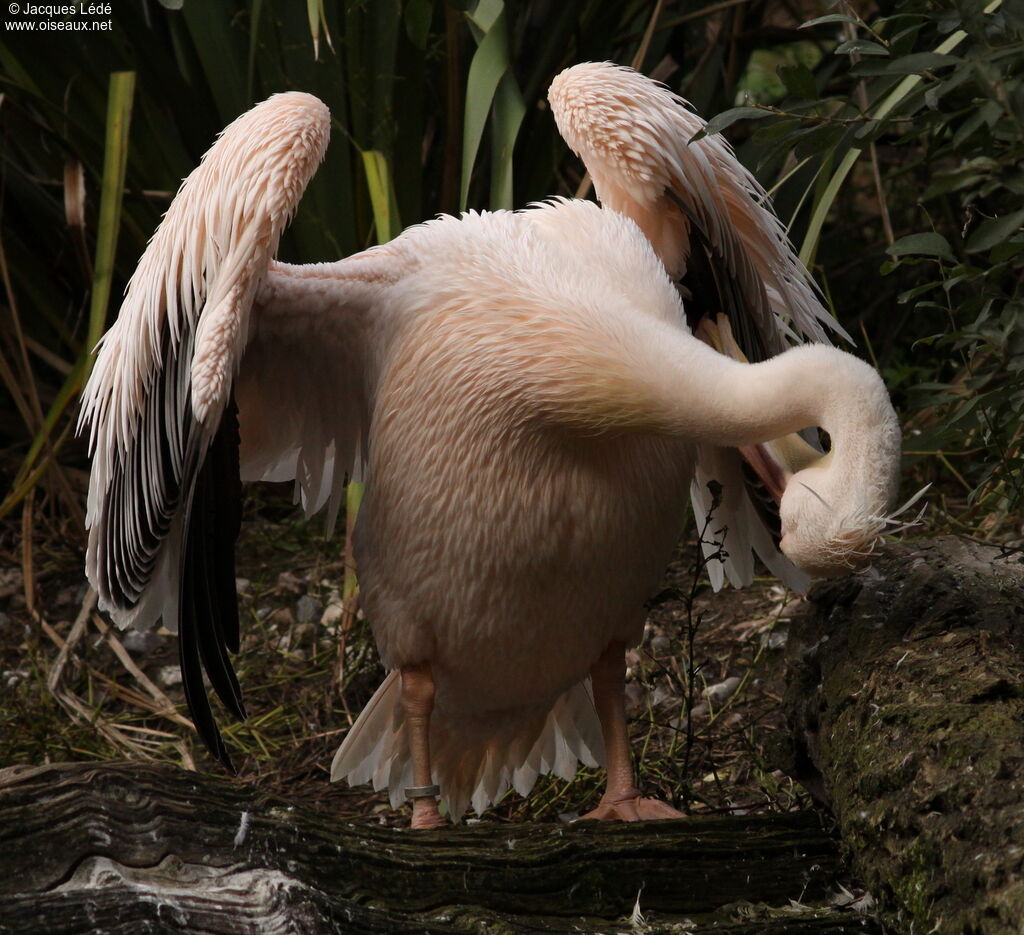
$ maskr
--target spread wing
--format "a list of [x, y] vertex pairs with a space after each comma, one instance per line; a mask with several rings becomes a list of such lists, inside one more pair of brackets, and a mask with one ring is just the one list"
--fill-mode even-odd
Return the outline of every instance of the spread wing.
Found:
[[227, 652], [238, 648], [238, 621], [234, 579], [234, 545], [240, 517], [238, 408], [234, 396], [235, 378], [253, 330], [253, 309], [283, 229], [323, 155], [329, 136], [329, 111], [319, 100], [307, 94], [287, 93], [269, 98], [230, 125], [183, 184], [143, 256], [127, 290], [118, 320], [103, 338], [83, 399], [80, 426], [89, 426], [93, 463], [88, 500], [87, 574], [103, 606], [121, 626], [151, 627], [160, 618], [169, 629], [178, 629], [184, 688], [198, 730], [213, 753], [230, 766], [206, 696], [203, 673], [232, 714], [244, 717], [240, 691]]
[[[828, 342], [829, 331], [851, 340], [820, 303], [819, 293], [795, 253], [761, 186], [737, 159], [726, 141], [718, 134], [690, 142], [706, 125], [681, 98], [635, 71], [607, 63], [586, 63], [563, 71], [553, 82], [548, 96], [562, 137], [585, 162], [602, 205], [632, 218], [644, 232], [683, 295], [689, 326], [706, 341], [706, 331], [727, 330], [741, 359], [760, 361], [801, 340]], [[709, 573], [716, 589], [723, 583], [723, 570], [736, 585], [749, 583], [753, 575], [752, 549], [787, 583], [803, 591], [808, 579], [777, 552], [778, 531], [758, 489], [759, 478], [745, 471], [738, 451], [702, 448], [691, 494], [699, 528], [710, 514], [709, 530], [727, 530], [724, 556], [709, 563]], [[723, 495], [715, 506], [707, 485], [712, 480], [723, 485]], [[718, 550], [709, 544], [707, 555]]]

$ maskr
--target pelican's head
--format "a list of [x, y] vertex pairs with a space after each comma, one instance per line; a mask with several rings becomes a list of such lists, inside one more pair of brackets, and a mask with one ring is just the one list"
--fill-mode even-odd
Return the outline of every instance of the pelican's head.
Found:
[[779, 505], [782, 535], [780, 549], [794, 564], [813, 576], [833, 577], [863, 568], [870, 562], [884, 532], [893, 525], [890, 507], [896, 490], [899, 453], [897, 429], [895, 447], [886, 445], [890, 450], [875, 451], [874, 456], [860, 463], [838, 463], [834, 452], [830, 452], [789, 477]]

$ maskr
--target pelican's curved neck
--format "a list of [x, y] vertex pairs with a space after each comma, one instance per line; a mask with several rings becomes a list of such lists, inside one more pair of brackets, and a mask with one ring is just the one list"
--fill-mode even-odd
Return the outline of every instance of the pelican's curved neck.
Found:
[[867, 439], [896, 428], [896, 421], [883, 382], [871, 367], [849, 354], [827, 345], [810, 345], [794, 348], [764, 362], [749, 364], [732, 360], [698, 342], [687, 342], [685, 358], [681, 358], [671, 379], [676, 401], [671, 410], [672, 434], [722, 446], [738, 447], [768, 441], [810, 426], [822, 426], [831, 436], [834, 448], [855, 454]]

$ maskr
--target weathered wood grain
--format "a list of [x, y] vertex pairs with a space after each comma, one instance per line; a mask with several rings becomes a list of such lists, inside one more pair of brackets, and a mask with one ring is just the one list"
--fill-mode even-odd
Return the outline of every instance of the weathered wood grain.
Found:
[[714, 915], [720, 932], [864, 932], [861, 918], [852, 913], [771, 911], [743, 915], [739, 903], [787, 905], [791, 899], [809, 901], [827, 892], [837, 867], [837, 845], [813, 813], [639, 824], [511, 825], [486, 824], [415, 833], [348, 821], [270, 796], [227, 778], [160, 767], [123, 764], [67, 764], [0, 771], [0, 933], [204, 933], [224, 935], [247, 932], [636, 932], [627, 919], [638, 898], [651, 932], [696, 931]]

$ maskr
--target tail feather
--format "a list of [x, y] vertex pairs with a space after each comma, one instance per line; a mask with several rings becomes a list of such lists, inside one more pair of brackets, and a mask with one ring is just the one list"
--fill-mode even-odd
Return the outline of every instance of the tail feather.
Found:
[[[530, 710], [453, 718], [436, 709], [431, 722], [431, 756], [433, 777], [441, 788], [441, 797], [453, 821], [458, 821], [470, 805], [479, 814], [502, 797], [510, 787], [525, 797], [540, 775], [551, 772], [566, 780], [574, 777], [578, 763], [596, 767], [605, 758], [600, 730], [588, 680], [568, 689], [548, 711]], [[333, 758], [331, 780], [346, 778], [352, 786], [371, 781], [376, 790], [388, 789], [393, 808], [405, 800], [405, 789], [413, 783], [413, 768], [401, 702], [401, 684], [398, 671], [391, 671], [361, 714]]]
[[[364, 708], [336, 754], [332, 763], [331, 778], [333, 782], [345, 775], [353, 786], [372, 781], [375, 788], [381, 788], [377, 781], [381, 766], [387, 764], [386, 755], [400, 708], [400, 684], [398, 671], [394, 670], [389, 674]], [[341, 772], [339, 764], [343, 761], [350, 764]]]

